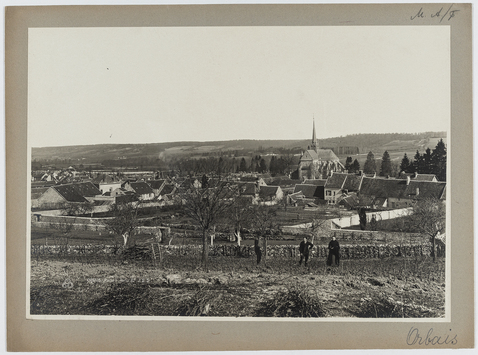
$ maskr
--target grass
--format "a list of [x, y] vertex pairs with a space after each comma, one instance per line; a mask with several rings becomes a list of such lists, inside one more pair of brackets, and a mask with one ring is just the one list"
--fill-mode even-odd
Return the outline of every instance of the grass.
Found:
[[442, 257], [434, 263], [430, 257], [344, 260], [339, 267], [326, 267], [324, 258], [311, 258], [308, 267], [300, 266], [295, 258], [268, 258], [266, 265], [255, 266], [255, 258], [223, 257], [210, 257], [208, 273], [198, 269], [199, 259], [195, 256], [165, 256], [162, 263], [155, 268], [151, 264], [132, 259], [109, 264], [99, 258], [82, 262], [42, 257], [31, 261], [31, 314], [189, 316], [246, 317], [399, 317], [412, 318], [444, 316], [445, 282], [445, 263]]

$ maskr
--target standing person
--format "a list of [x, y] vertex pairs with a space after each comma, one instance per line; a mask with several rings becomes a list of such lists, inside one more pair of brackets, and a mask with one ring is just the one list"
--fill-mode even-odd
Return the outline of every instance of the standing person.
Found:
[[257, 264], [259, 264], [261, 260], [262, 252], [260, 246], [260, 238], [255, 238], [254, 243], [254, 249], [257, 259]]
[[309, 242], [307, 237], [304, 237], [303, 241], [299, 244], [300, 258], [299, 265], [301, 265], [303, 260], [305, 260], [305, 266], [307, 266], [307, 264], [309, 256], [309, 251], [313, 246], [314, 245], [310, 242]]
[[339, 263], [340, 257], [340, 249], [339, 242], [337, 241], [335, 236], [333, 236], [331, 241], [330, 242], [328, 247], [329, 251], [329, 253], [327, 261], [327, 265], [330, 266], [332, 265], [332, 256], [335, 256], [335, 263], [338, 267]]

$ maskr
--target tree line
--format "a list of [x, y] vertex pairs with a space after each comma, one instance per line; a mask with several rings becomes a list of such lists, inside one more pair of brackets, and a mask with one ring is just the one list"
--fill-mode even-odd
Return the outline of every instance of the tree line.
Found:
[[408, 157], [407, 154], [405, 154], [400, 165], [400, 170], [409, 173], [434, 174], [439, 181], [446, 181], [446, 166], [447, 156], [446, 147], [442, 139], [437, 144], [433, 151], [428, 148], [426, 149], [425, 153], [421, 154], [418, 149], [412, 162]]
[[[367, 174], [378, 174], [381, 176], [389, 176], [398, 177], [401, 172], [408, 173], [434, 174], [439, 181], [446, 181], [446, 163], [447, 157], [445, 144], [441, 138], [433, 150], [428, 147], [423, 155], [417, 150], [412, 162], [405, 153], [400, 165], [391, 161], [390, 155], [387, 150], [383, 154], [380, 165], [378, 168], [373, 151], [369, 152], [363, 167], [363, 172]], [[357, 159], [352, 161], [352, 157], [348, 156], [344, 166], [349, 173], [358, 173], [361, 169], [360, 164]]]

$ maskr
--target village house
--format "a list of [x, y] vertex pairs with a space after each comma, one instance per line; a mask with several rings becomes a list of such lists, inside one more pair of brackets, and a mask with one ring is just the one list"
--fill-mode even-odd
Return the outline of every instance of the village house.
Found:
[[347, 178], [347, 174], [343, 173], [334, 173], [328, 178], [323, 190], [325, 194], [324, 198], [327, 202], [327, 204], [335, 204], [337, 200], [342, 194], [342, 190], [344, 185]]
[[236, 184], [238, 189], [239, 196], [249, 199], [251, 203], [257, 203], [257, 201], [259, 197], [259, 186], [254, 182], [246, 182], [242, 183], [238, 183]]
[[376, 209], [382, 209], [389, 208], [393, 209], [404, 208], [412, 206], [414, 201], [427, 198], [435, 198], [441, 200], [446, 200], [446, 182], [411, 180], [409, 176], [405, 179], [381, 178], [372, 178], [364, 177], [358, 194], [361, 206]]
[[259, 198], [261, 202], [267, 205], [274, 205], [281, 201], [283, 197], [283, 193], [282, 189], [278, 186], [260, 186], [259, 189]]
[[164, 184], [159, 195], [156, 198], [157, 200], [162, 202], [163, 205], [171, 205], [175, 203], [176, 202], [175, 195], [177, 188], [175, 184]]
[[94, 196], [101, 196], [101, 191], [94, 186], [91, 182], [83, 182], [77, 183], [51, 186], [36, 199], [36, 203], [37, 208], [52, 209], [61, 208], [66, 203], [82, 203], [94, 201]]
[[138, 199], [135, 193], [135, 192], [119, 187], [121, 188], [117, 188], [110, 192], [106, 192], [103, 196], [110, 196], [114, 203], [120, 204], [121, 203], [127, 203], [137, 201]]
[[315, 200], [324, 200], [324, 185], [320, 186], [312, 184], [297, 184], [294, 189], [293, 193], [295, 194], [301, 191], [304, 197], [305, 198]]
[[134, 182], [127, 182], [122, 186], [125, 190], [134, 192], [139, 200], [142, 201], [149, 201], [153, 200], [155, 196], [153, 191], [152, 189], [146, 182], [142, 181], [138, 181]]
[[156, 197], [160, 196], [162, 190], [166, 184], [166, 180], [164, 179], [157, 179], [155, 180], [151, 180], [147, 181], [147, 182], [153, 191], [155, 196]]
[[178, 183], [178, 190], [182, 192], [186, 191], [192, 188], [200, 188], [201, 186], [201, 182], [196, 178], [186, 178], [186, 179]]
[[107, 192], [110, 192], [116, 189], [121, 188], [122, 182], [117, 176], [105, 174], [99, 174], [99, 175], [95, 177], [92, 181], [92, 182], [103, 194]]
[[436, 175], [432, 174], [420, 174], [416, 172], [414, 173], [404, 173], [402, 172], [399, 177], [402, 179], [407, 179], [408, 176], [411, 180], [421, 181], [425, 181], [438, 182]]
[[336, 204], [338, 200], [342, 198], [343, 195], [347, 195], [353, 192], [358, 192], [360, 189], [362, 181], [364, 177], [361, 172], [358, 174], [334, 173], [328, 178], [324, 188], [325, 195], [325, 199], [328, 204]]
[[267, 184], [263, 178], [262, 177], [252, 176], [242, 176], [240, 179], [241, 182], [255, 183], [257, 187], [262, 186], [267, 186]]

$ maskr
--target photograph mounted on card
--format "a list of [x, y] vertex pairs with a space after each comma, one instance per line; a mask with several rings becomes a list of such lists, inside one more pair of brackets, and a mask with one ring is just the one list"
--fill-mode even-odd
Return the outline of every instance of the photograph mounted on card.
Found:
[[[6, 11], [7, 185], [7, 277], [9, 350], [110, 350], [285, 350], [351, 348], [460, 348], [473, 346], [473, 275], [451, 270], [473, 270], [472, 198], [472, 173], [463, 163], [472, 159], [471, 146], [471, 6], [460, 4], [399, 5], [253, 5], [10, 7]], [[347, 329], [339, 345], [328, 336]], [[321, 332], [328, 340], [305, 337], [309, 332]], [[116, 337], [117, 341], [103, 344], [97, 335]], [[268, 338], [271, 331], [284, 337]], [[291, 335], [300, 342], [289, 342], [287, 335]], [[87, 345], [80, 340], [92, 336]]]

